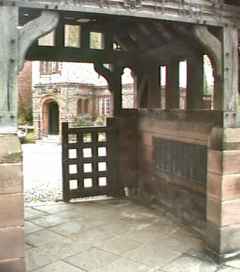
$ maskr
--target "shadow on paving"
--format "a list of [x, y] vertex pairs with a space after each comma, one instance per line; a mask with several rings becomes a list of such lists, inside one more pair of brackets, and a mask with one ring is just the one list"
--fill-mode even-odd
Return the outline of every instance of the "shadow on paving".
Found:
[[59, 203], [54, 203], [29, 205], [25, 207], [25, 238], [27, 271], [46, 272], [78, 272], [82, 271], [99, 272], [197, 272], [235, 272], [240, 271], [240, 259], [219, 266], [204, 253], [204, 245], [199, 236], [184, 225], [175, 222], [163, 211], [148, 209], [125, 200], [111, 200], [73, 203], [69, 204]]

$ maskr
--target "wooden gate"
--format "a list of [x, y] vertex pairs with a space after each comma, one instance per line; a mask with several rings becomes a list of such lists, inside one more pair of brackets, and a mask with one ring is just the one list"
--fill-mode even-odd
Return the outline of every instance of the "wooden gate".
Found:
[[62, 123], [62, 152], [63, 174], [63, 198], [66, 203], [71, 199], [76, 198], [103, 195], [114, 195], [118, 192], [118, 187], [116, 183], [117, 168], [116, 157], [117, 159], [116, 152], [116, 131], [113, 125], [113, 119], [109, 119], [106, 127], [87, 127], [75, 128], [69, 127], [68, 123]]

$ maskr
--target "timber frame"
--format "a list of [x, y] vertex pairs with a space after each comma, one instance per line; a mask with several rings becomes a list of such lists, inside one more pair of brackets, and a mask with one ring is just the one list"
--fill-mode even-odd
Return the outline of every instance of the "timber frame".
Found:
[[190, 1], [172, 0], [149, 1], [143, 0], [86, 0], [60, 1], [52, 0], [46, 1], [36, 0], [32, 1], [22, 0], [1, 0], [2, 5], [16, 6], [22, 8], [46, 9], [64, 11], [74, 11], [78, 12], [109, 15], [126, 16], [143, 18], [147, 18], [193, 23], [217, 26], [222, 26], [226, 24], [238, 24], [240, 17], [239, 13], [240, 9], [238, 7], [225, 4], [223, 0], [214, 0]]
[[[215, 0], [76, 0], [0, 0], [0, 26], [1, 32], [0, 49], [0, 139], [9, 145], [8, 139], [9, 135], [17, 141], [16, 133], [17, 129], [17, 75], [22, 68], [25, 60], [88, 62], [93, 63], [96, 71], [106, 79], [114, 98], [114, 114], [119, 140], [116, 144], [119, 154], [118, 176], [125, 175], [126, 185], [134, 193], [146, 189], [150, 192], [151, 182], [163, 189], [162, 183], [166, 175], [161, 173], [156, 177], [157, 170], [167, 170], [154, 160], [168, 152], [160, 150], [161, 144], [172, 145], [171, 154], [166, 161], [170, 161], [176, 150], [179, 157], [185, 150], [190, 150], [190, 155], [204, 153], [204, 163], [208, 165], [203, 171], [205, 178], [201, 184], [196, 184], [191, 180], [184, 180], [184, 188], [191, 188], [189, 196], [192, 198], [200, 192], [204, 203], [204, 222], [206, 226], [206, 239], [209, 251], [220, 261], [240, 253], [240, 192], [239, 188], [240, 172], [239, 162], [240, 152], [240, 113], [238, 109], [239, 74], [239, 47], [240, 5], [232, 5], [233, 1]], [[121, 92], [121, 77], [125, 67], [130, 67], [136, 79], [137, 95], [137, 109], [132, 111], [122, 111]], [[214, 74], [214, 98], [212, 110], [204, 110], [203, 105], [203, 55], [208, 55], [212, 63]], [[66, 24], [81, 24], [82, 35], [81, 44], [78, 48], [65, 47], [64, 42], [64, 28]], [[185, 110], [179, 109], [179, 63], [182, 59], [187, 61], [187, 93]], [[105, 34], [104, 49], [94, 49], [89, 46], [90, 32], [96, 30]], [[159, 69], [162, 65], [166, 67], [166, 106], [162, 109], [160, 76]], [[40, 46], [37, 39], [55, 31], [53, 46]], [[9, 268], [18, 259], [23, 259], [23, 255], [2, 257], [0, 251], [0, 271], [2, 263], [9, 263]], [[9, 225], [13, 230], [23, 235], [23, 227]], [[8, 225], [0, 225], [0, 234], [9, 231]], [[179, 180], [171, 176], [167, 180], [167, 187], [173, 179], [179, 187]], [[0, 149], [0, 165], [5, 162]], [[19, 167], [16, 181], [21, 179], [21, 171]], [[0, 171], [0, 180], [5, 181], [5, 177]], [[23, 194], [20, 186], [18, 193]], [[231, 196], [232, 188], [236, 189]], [[188, 144], [194, 144], [190, 149]], [[144, 152], [144, 145], [148, 146]], [[157, 148], [159, 153], [155, 157]], [[232, 168], [232, 161], [236, 161]], [[197, 165], [196, 161], [191, 165]]]

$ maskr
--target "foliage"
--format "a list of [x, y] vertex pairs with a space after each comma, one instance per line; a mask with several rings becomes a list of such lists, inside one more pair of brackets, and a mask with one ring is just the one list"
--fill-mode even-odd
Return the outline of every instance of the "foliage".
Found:
[[20, 103], [18, 113], [18, 120], [19, 124], [28, 124], [32, 125], [33, 121], [32, 107], [31, 106], [27, 107], [20, 106], [22, 105]]
[[72, 125], [75, 127], [81, 127], [94, 126], [94, 123], [91, 117], [92, 116], [86, 115], [82, 115], [84, 116], [74, 118]]
[[95, 126], [105, 126], [106, 124], [106, 118], [103, 116], [98, 116], [95, 122]]
[[106, 122], [106, 118], [101, 116], [98, 116], [94, 121], [93, 118], [89, 115], [83, 115], [80, 117], [76, 117], [73, 122], [72, 125], [74, 127], [80, 127], [97, 126], [105, 126]]
[[29, 143], [35, 143], [36, 141], [36, 136], [34, 132], [32, 130], [30, 133], [29, 131], [24, 139], [23, 143], [26, 143], [24, 144]]

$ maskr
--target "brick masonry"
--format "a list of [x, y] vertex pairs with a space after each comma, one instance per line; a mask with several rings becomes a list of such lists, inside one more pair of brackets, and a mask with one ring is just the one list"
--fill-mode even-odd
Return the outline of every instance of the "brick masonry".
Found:
[[0, 189], [0, 239], [1, 243], [0, 250], [0, 272], [25, 272], [24, 255], [24, 214], [23, 212], [24, 208], [23, 195], [22, 172], [21, 149], [17, 136], [13, 135], [0, 135]]

